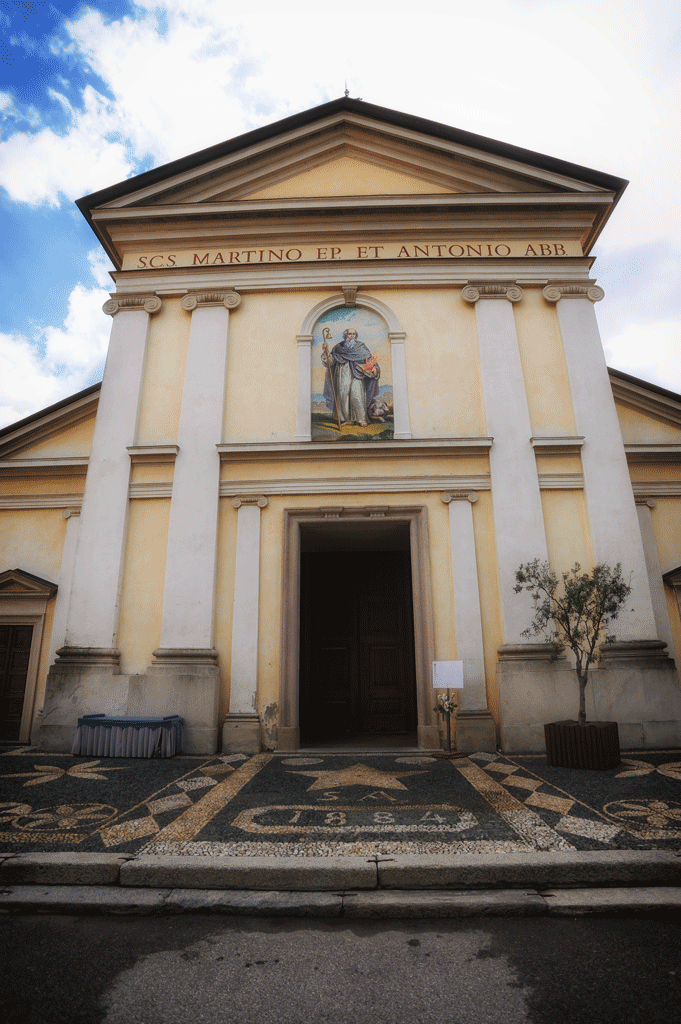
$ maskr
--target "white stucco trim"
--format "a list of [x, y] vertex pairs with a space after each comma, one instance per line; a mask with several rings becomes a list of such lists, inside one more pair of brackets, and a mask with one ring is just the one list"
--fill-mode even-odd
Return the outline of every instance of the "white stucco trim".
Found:
[[261, 508], [267, 506], [267, 500], [264, 496], [234, 499], [231, 504], [238, 510], [235, 569], [229, 716], [255, 714], [258, 673], [259, 599], [260, 555], [260, 524]]
[[[311, 354], [313, 334], [301, 334], [297, 336], [298, 380], [296, 416], [296, 430], [295, 441], [300, 442], [311, 442], [311, 386], [312, 358]], [[303, 385], [306, 380], [309, 386]]]

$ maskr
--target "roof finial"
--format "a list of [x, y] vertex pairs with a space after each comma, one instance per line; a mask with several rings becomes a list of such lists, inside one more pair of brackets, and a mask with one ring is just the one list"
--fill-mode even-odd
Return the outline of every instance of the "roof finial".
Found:
[[344, 95], [346, 99], [349, 95], [349, 90], [347, 86], [347, 80], [345, 80], [345, 88]]

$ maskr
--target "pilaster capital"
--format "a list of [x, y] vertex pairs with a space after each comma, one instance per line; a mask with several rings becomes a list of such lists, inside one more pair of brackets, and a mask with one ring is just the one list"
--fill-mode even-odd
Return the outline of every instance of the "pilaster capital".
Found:
[[657, 502], [653, 499], [646, 496], [636, 495], [635, 498], [635, 504], [638, 506], [646, 506], [651, 509], [656, 507]]
[[236, 510], [243, 505], [255, 505], [262, 509], [268, 506], [268, 499], [263, 495], [243, 495], [232, 498], [232, 505]]
[[181, 305], [183, 309], [189, 312], [193, 312], [197, 307], [214, 306], [222, 305], [229, 310], [237, 309], [241, 302], [241, 296], [235, 291], [230, 291], [226, 292], [189, 293], [181, 299]]
[[475, 492], [445, 492], [440, 495], [441, 500], [448, 505], [453, 501], [461, 501], [466, 500], [473, 504], [478, 501], [478, 494]]
[[489, 299], [505, 299], [515, 304], [521, 301], [523, 297], [523, 291], [518, 285], [514, 284], [507, 285], [494, 283], [486, 284], [466, 285], [462, 290], [462, 296], [465, 301], [471, 304], [475, 304], [480, 298]]
[[313, 342], [313, 334], [300, 334], [296, 336], [296, 339], [298, 346], [311, 346]]
[[554, 304], [563, 298], [586, 298], [594, 303], [601, 300], [605, 295], [604, 291], [600, 286], [592, 284], [557, 284], [553, 283], [548, 285], [544, 288], [542, 293], [545, 300], [549, 303]]
[[136, 311], [143, 310], [150, 315], [153, 315], [161, 310], [162, 306], [162, 301], [157, 295], [141, 295], [127, 296], [116, 296], [111, 298], [105, 302], [102, 308], [104, 313], [113, 317], [118, 313], [124, 311]]

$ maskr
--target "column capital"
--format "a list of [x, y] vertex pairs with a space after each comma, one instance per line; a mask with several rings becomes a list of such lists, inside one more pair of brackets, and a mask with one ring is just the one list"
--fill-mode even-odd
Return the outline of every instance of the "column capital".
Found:
[[236, 509], [240, 508], [243, 505], [256, 505], [260, 508], [265, 508], [268, 504], [268, 499], [263, 495], [244, 495], [232, 498], [232, 506]]
[[161, 310], [162, 306], [162, 301], [157, 295], [136, 295], [132, 296], [126, 295], [124, 296], [115, 296], [106, 301], [102, 308], [104, 313], [113, 317], [118, 313], [124, 311], [135, 311], [142, 310], [146, 311], [149, 315], [153, 315]]
[[442, 502], [448, 505], [453, 501], [467, 500], [472, 504], [478, 501], [478, 494], [475, 492], [445, 492], [440, 495]]
[[313, 342], [313, 334], [300, 334], [296, 336], [296, 341], [299, 346], [311, 346]]
[[521, 301], [523, 297], [523, 291], [518, 285], [514, 284], [470, 284], [465, 286], [462, 290], [462, 296], [465, 301], [471, 304], [475, 304], [480, 298], [491, 299], [505, 299], [514, 304]]
[[545, 286], [542, 293], [545, 300], [549, 303], [554, 304], [563, 298], [586, 298], [594, 303], [604, 298], [605, 292], [600, 286], [592, 284], [557, 284], [553, 283]]
[[235, 291], [228, 291], [226, 292], [202, 292], [190, 293], [184, 296], [181, 300], [181, 305], [183, 309], [189, 312], [193, 312], [197, 307], [214, 306], [222, 305], [229, 310], [237, 309], [241, 302], [241, 295]]

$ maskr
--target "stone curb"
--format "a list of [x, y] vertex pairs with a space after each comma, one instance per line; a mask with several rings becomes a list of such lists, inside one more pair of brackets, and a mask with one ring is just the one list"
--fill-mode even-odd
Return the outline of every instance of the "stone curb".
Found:
[[15, 884], [79, 885], [84, 886], [118, 884], [121, 866], [134, 855], [128, 854], [64, 852], [43, 853], [12, 854], [0, 864], [0, 885]]
[[382, 889], [449, 889], [464, 890], [468, 889], [575, 888], [622, 886], [681, 886], [681, 855], [667, 851], [620, 851], [523, 852], [457, 855], [450, 857], [436, 857], [425, 855], [402, 855], [378, 860], [378, 887]]
[[167, 889], [278, 891], [421, 890], [564, 889], [658, 886], [681, 886], [681, 854], [667, 851], [528, 852], [524, 853], [468, 854], [446, 856], [400, 855], [393, 857], [217, 857], [66, 852], [8, 854], [0, 860], [0, 885], [105, 885]]
[[588, 889], [584, 890], [555, 890], [543, 893], [530, 890], [452, 891], [445, 892], [396, 890], [353, 893], [331, 893], [178, 889], [140, 889], [109, 886], [56, 886], [30, 885], [13, 887], [0, 893], [0, 914], [25, 914], [34, 913], [150, 916], [189, 913], [212, 913], [230, 916], [359, 919], [451, 918], [529, 916], [663, 916], [681, 920], [681, 887]]
[[309, 857], [303, 858], [273, 857], [228, 858], [193, 856], [141, 856], [120, 866], [120, 886], [135, 886], [196, 889], [331, 891], [355, 889], [375, 889], [377, 885], [376, 862], [363, 857]]

